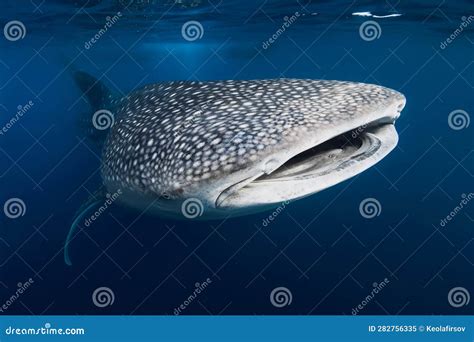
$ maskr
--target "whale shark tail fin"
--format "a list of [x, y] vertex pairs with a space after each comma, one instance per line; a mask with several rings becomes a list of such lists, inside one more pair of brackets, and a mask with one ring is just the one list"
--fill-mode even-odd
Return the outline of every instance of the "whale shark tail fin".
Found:
[[85, 72], [81, 71], [74, 71], [73, 76], [76, 84], [82, 92], [84, 98], [90, 106], [90, 113], [86, 115], [81, 115], [78, 121], [78, 124], [81, 129], [88, 138], [100, 146], [105, 139], [109, 128], [114, 124], [114, 116], [113, 109], [116, 98], [112, 92], [99, 80]]

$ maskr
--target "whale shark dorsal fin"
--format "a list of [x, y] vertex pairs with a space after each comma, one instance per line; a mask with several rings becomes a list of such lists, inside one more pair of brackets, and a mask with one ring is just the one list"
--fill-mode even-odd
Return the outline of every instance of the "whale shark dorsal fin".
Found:
[[107, 86], [100, 80], [83, 71], [74, 71], [73, 76], [75, 82], [82, 93], [82, 97], [86, 100], [90, 107], [88, 113], [81, 115], [78, 120], [78, 125], [85, 136], [98, 145], [101, 146], [105, 140], [108, 130], [113, 124], [115, 120], [113, 104], [117, 98]]
[[86, 214], [90, 212], [94, 208], [98, 206], [103, 203], [106, 197], [106, 192], [105, 187], [102, 186], [92, 194], [89, 197], [78, 209], [75, 214], [72, 222], [63, 248], [64, 252], [64, 260], [67, 265], [71, 266], [72, 264], [69, 252], [69, 248], [71, 241], [75, 238], [77, 229], [80, 227]]
[[110, 106], [114, 96], [107, 86], [105, 86], [103, 82], [91, 75], [85, 72], [81, 71], [74, 71], [74, 79], [77, 85], [80, 89], [82, 91], [83, 95], [91, 106], [93, 110], [104, 109]]

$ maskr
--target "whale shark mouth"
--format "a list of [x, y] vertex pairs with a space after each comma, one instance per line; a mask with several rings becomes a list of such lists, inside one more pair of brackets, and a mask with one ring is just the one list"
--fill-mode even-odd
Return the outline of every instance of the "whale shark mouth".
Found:
[[398, 143], [398, 135], [393, 124], [393, 120], [381, 119], [335, 136], [292, 157], [269, 174], [262, 174], [253, 179], [236, 184], [223, 192], [216, 201], [216, 207], [231, 207], [269, 205], [280, 202], [301, 198], [325, 189], [354, 176], [369, 168], [385, 157]]

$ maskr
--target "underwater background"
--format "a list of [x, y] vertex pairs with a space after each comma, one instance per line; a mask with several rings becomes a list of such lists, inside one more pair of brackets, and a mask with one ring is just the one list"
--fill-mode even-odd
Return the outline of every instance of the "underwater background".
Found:
[[[474, 275], [474, 152], [474, 123], [469, 122], [474, 113], [474, 3], [467, 1], [239, 1], [197, 0], [23, 1], [3, 0], [0, 5], [0, 133], [0, 287], [1, 314], [235, 314], [344, 315], [359, 314], [474, 314]], [[397, 149], [375, 166], [356, 177], [307, 198], [281, 205], [277, 209], [243, 217], [212, 221], [164, 219], [112, 203], [88, 226], [82, 225], [70, 244], [71, 266], [64, 264], [63, 245], [76, 212], [100, 186], [100, 147], [87, 137], [83, 122], [90, 120], [91, 110], [71, 76], [75, 70], [88, 71], [121, 96], [138, 87], [159, 81], [294, 78], [345, 80], [379, 84], [403, 92], [408, 102], [396, 124], [400, 139]]]

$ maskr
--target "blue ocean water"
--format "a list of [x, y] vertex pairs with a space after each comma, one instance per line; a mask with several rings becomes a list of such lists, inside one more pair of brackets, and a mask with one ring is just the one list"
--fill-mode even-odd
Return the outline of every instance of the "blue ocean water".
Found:
[[[474, 6], [471, 1], [207, 1], [203, 0], [135, 1], [2, 1], [0, 19], [4, 32], [0, 39], [0, 203], [15, 199], [19, 212], [0, 211], [0, 303], [5, 314], [176, 314], [214, 314], [472, 314], [474, 305], [468, 298], [474, 293], [474, 204], [469, 202], [473, 195], [474, 156], [473, 152], [474, 76]], [[91, 111], [71, 77], [74, 70], [86, 71], [123, 96], [139, 86], [162, 81], [290, 78], [335, 79], [379, 84], [400, 91], [407, 97], [407, 104], [396, 124], [401, 139], [396, 149], [377, 165], [351, 179], [312, 196], [280, 206], [280, 210], [217, 221], [169, 220], [114, 204], [87, 227], [83, 226], [69, 247], [73, 264], [68, 267], [63, 260], [64, 243], [76, 211], [100, 185], [100, 148], [86, 136], [80, 123]], [[365, 199], [375, 199], [375, 214], [361, 213], [360, 206]], [[186, 33], [182, 28], [192, 20], [196, 32]], [[104, 305], [93, 295], [104, 287]], [[12, 300], [12, 296], [31, 279], [31, 285]]]

